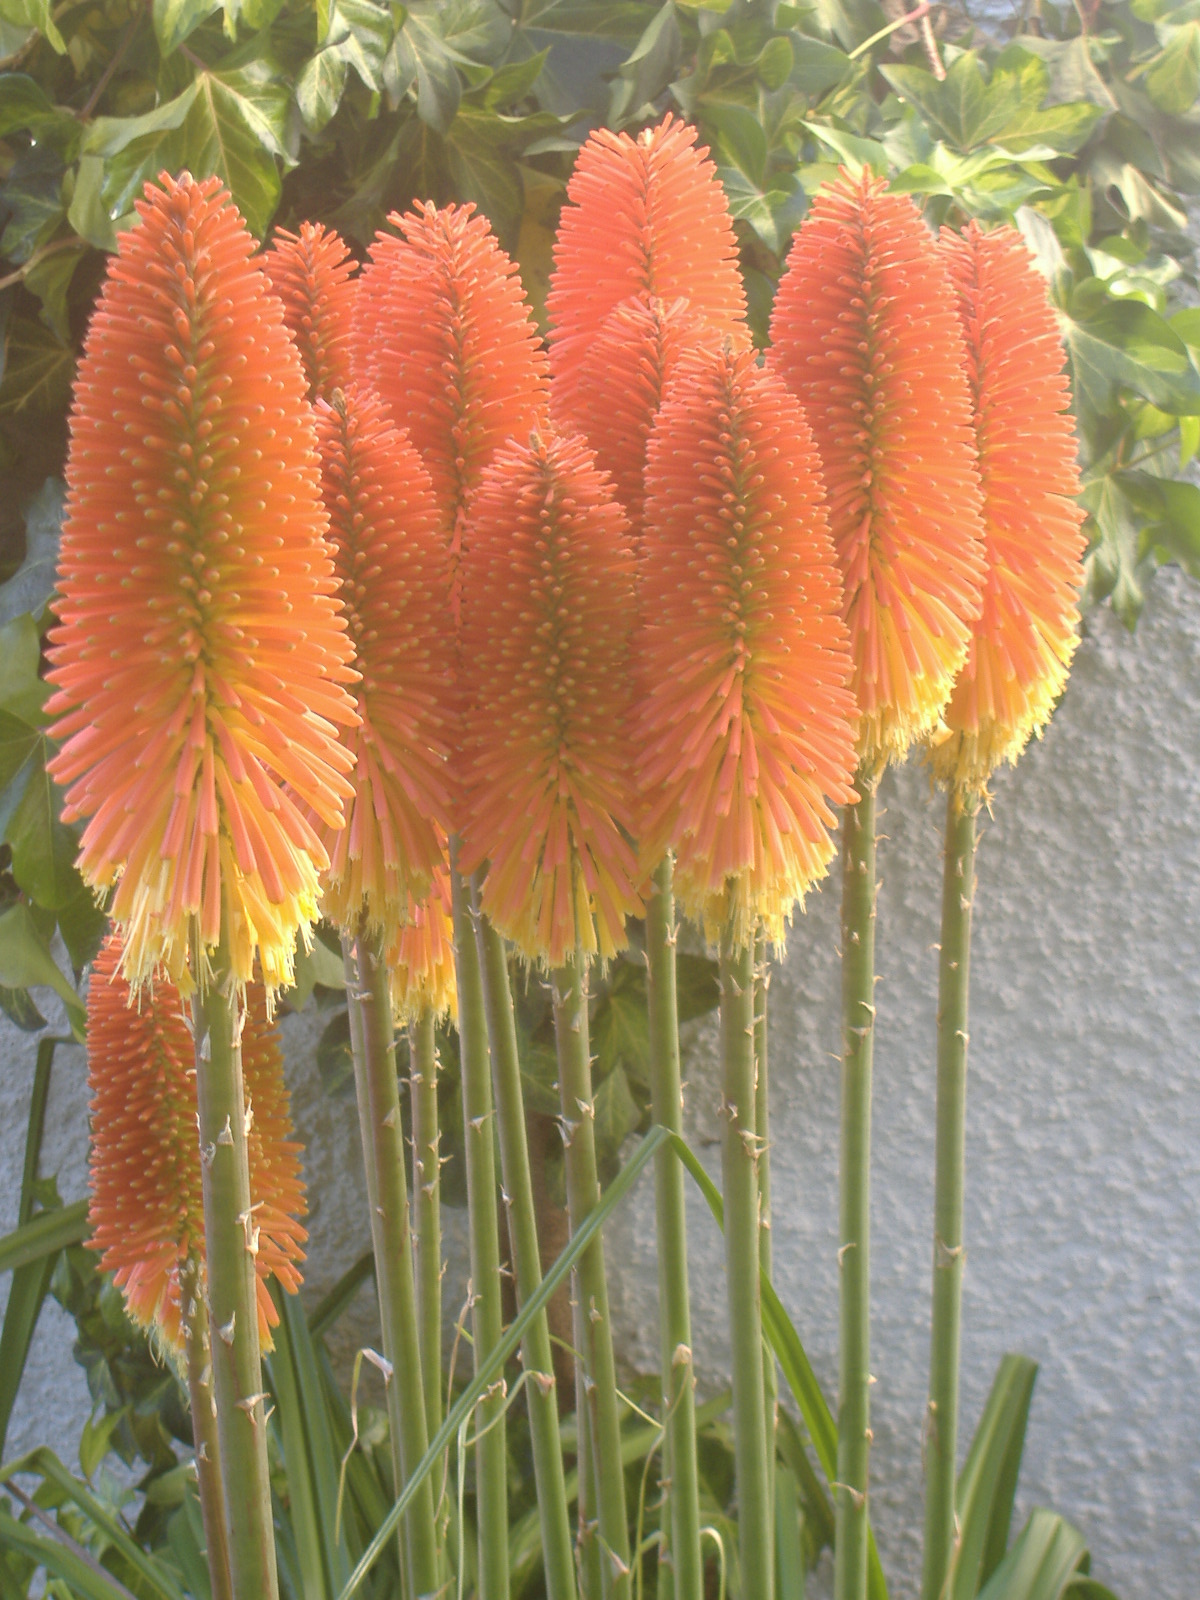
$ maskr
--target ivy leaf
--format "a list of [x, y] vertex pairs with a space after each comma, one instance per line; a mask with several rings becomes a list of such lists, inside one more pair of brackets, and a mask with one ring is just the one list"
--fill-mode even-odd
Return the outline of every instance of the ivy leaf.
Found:
[[512, 47], [514, 60], [546, 52], [546, 65], [535, 87], [540, 107], [557, 115], [572, 117], [603, 110], [609, 102], [609, 81], [661, 8], [651, 0], [521, 0]]
[[73, 349], [41, 323], [24, 317], [12, 317], [6, 329], [3, 375], [0, 385], [0, 418], [17, 416], [36, 417], [61, 412], [68, 403], [75, 362]]
[[153, 0], [152, 12], [153, 24], [160, 51], [165, 56], [170, 54], [191, 35], [200, 24], [221, 7], [222, 0]]
[[1147, 93], [1159, 109], [1173, 115], [1183, 116], [1192, 109], [1200, 92], [1200, 22], [1190, 20], [1177, 30], [1163, 51], [1148, 65], [1144, 80]]
[[1190, 358], [1187, 346], [1176, 329], [1144, 302], [1109, 298], [1099, 280], [1089, 278], [1076, 288], [1060, 321], [1070, 354], [1076, 400], [1098, 417], [1113, 409], [1119, 387], [1124, 384], [1162, 411], [1178, 416], [1200, 413], [1200, 374]]
[[312, 132], [320, 133], [334, 116], [342, 99], [348, 71], [346, 56], [337, 43], [323, 45], [305, 64], [296, 80], [295, 91], [296, 101], [305, 122]]
[[42, 146], [49, 146], [65, 160], [71, 160], [77, 150], [81, 124], [71, 111], [52, 102], [41, 85], [34, 78], [22, 73], [9, 72], [0, 74], [0, 138], [17, 131], [26, 131]]
[[287, 156], [283, 140], [291, 94], [286, 82], [271, 59], [261, 55], [232, 70], [200, 72], [191, 84], [169, 102], [140, 117], [95, 119], [84, 136], [79, 174], [69, 216], [75, 230], [101, 248], [114, 248], [116, 233], [131, 223], [134, 203], [159, 172], [189, 170], [198, 178], [216, 174], [225, 182], [253, 233], [264, 235], [279, 199], [280, 179], [276, 158]]
[[332, 1098], [346, 1098], [354, 1092], [354, 1068], [348, 1010], [342, 1009], [333, 1016], [323, 1031], [317, 1045], [316, 1059], [320, 1080], [325, 1093]]
[[636, 1082], [649, 1089], [649, 1041], [645, 970], [627, 959], [613, 964], [590, 1023], [591, 1044], [598, 1059], [596, 1076], [607, 1081], [608, 1073], [623, 1067]]
[[1118, 617], [1132, 630], [1145, 602], [1140, 570], [1141, 516], [1115, 473], [1086, 484], [1080, 500], [1091, 516], [1092, 543], [1085, 559], [1085, 596], [1089, 602], [1109, 598]]
[[86, 1028], [86, 1014], [81, 1001], [56, 964], [45, 940], [39, 931], [31, 907], [19, 901], [0, 914], [0, 985], [12, 989], [52, 988], [64, 1002], [73, 1033], [82, 1041]]
[[24, 612], [38, 614], [55, 588], [55, 577], [65, 500], [65, 487], [59, 479], [47, 479], [30, 504], [25, 514], [26, 556], [19, 570], [0, 587], [0, 623], [7, 622]]
[[23, 1032], [36, 1033], [47, 1026], [47, 1021], [38, 1010], [26, 988], [8, 988], [0, 985], [0, 1010]]
[[51, 0], [0, 0], [0, 18], [18, 27], [35, 28], [48, 40], [55, 52], [61, 55], [66, 53], [66, 45], [53, 19]]
[[880, 175], [887, 176], [889, 164], [884, 146], [879, 142], [827, 124], [806, 120], [800, 125], [809, 133], [832, 150], [855, 176], [867, 166]]
[[626, 1072], [618, 1065], [597, 1088], [594, 1097], [594, 1121], [597, 1161], [602, 1170], [602, 1179], [610, 1176], [624, 1140], [639, 1127], [645, 1113], [632, 1094]]
[[107, 914], [76, 871], [77, 891], [66, 904], [58, 908], [58, 927], [74, 970], [78, 973], [93, 961], [103, 940], [108, 924]]
[[682, 40], [673, 0], [666, 0], [647, 27], [633, 50], [619, 68], [619, 75], [612, 85], [608, 118], [609, 126], [619, 128], [626, 122], [637, 119], [643, 107], [656, 99], [677, 74], [682, 56]]
[[717, 1009], [720, 1002], [719, 964], [709, 957], [680, 951], [676, 957], [676, 980], [678, 1019], [681, 1024], [694, 1020]]

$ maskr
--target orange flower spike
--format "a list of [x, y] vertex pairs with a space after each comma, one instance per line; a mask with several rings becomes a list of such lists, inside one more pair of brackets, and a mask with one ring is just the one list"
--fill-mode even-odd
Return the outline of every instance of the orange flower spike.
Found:
[[283, 229], [276, 230], [271, 247], [261, 258], [261, 264], [283, 305], [285, 322], [299, 350], [312, 395], [328, 395], [351, 382], [351, 346], [357, 265], [340, 235], [322, 225], [303, 221], [295, 234]]
[[378, 234], [360, 281], [355, 326], [356, 367], [361, 378], [380, 394], [396, 426], [406, 429], [429, 473], [452, 553], [451, 602], [456, 624], [460, 599], [460, 568], [465, 502], [498, 447], [543, 420], [546, 409], [546, 363], [516, 269], [501, 249], [486, 218], [474, 214], [473, 205], [437, 208], [427, 203], [403, 216], [394, 213], [388, 221], [402, 236]]
[[463, 661], [468, 702], [464, 767], [467, 796], [462, 827], [464, 878], [487, 861], [482, 908], [525, 958], [558, 967], [578, 950], [607, 957], [625, 945], [625, 918], [642, 912], [636, 858], [629, 844], [629, 649], [635, 572], [625, 517], [581, 438], [533, 436], [529, 444], [506, 446], [484, 475], [472, 505], [472, 543], [464, 566]]
[[430, 1010], [435, 1016], [457, 1021], [457, 989], [454, 958], [451, 888], [448, 871], [442, 867], [435, 875], [431, 892], [423, 901], [411, 903], [405, 923], [399, 928], [387, 952], [387, 963], [391, 978], [392, 1003], [398, 1024], [405, 1025]]
[[[101, 1268], [113, 1272], [133, 1321], [156, 1332], [175, 1357], [183, 1351], [180, 1274], [190, 1255], [204, 1266], [204, 1227], [193, 1042], [178, 989], [160, 975], [135, 1004], [120, 971], [122, 952], [119, 936], [110, 934], [92, 969], [88, 994], [88, 1066], [91, 1095], [92, 1144], [90, 1158], [92, 1247], [102, 1252]], [[265, 990], [250, 984], [241, 1049], [246, 1094], [254, 1113], [247, 1142], [255, 1226], [258, 1230], [257, 1291], [260, 1339], [270, 1349], [270, 1329], [278, 1319], [265, 1282], [272, 1273], [290, 1293], [298, 1291], [307, 1233], [299, 1221], [305, 1210], [299, 1146], [293, 1138], [278, 1032], [267, 1023]]]
[[634, 137], [601, 129], [592, 134], [579, 153], [568, 188], [554, 252], [555, 265], [546, 305], [551, 327], [551, 367], [555, 416], [579, 427], [577, 412], [589, 349], [609, 314], [621, 301], [644, 295], [669, 304], [684, 295], [695, 315], [738, 342], [749, 342], [736, 239], [723, 190], [706, 149], [696, 147], [696, 130], [668, 115], [661, 124]]
[[225, 895], [232, 976], [240, 986], [250, 979], [257, 953], [269, 991], [291, 982], [295, 939], [317, 917], [318, 873], [328, 858], [307, 817], [314, 811], [329, 829], [340, 825], [351, 758], [336, 736], [356, 715], [342, 685], [352, 678], [321, 506], [316, 445], [301, 366], [275, 297], [250, 259], [255, 243], [218, 180], [185, 177], [148, 187], [138, 225], [122, 235], [88, 332], [77, 378], [67, 473], [68, 501], [59, 566], [60, 624], [51, 632], [53, 738], [63, 744], [50, 769], [67, 788], [65, 819], [87, 818], [78, 862], [86, 882], [100, 892], [116, 883], [110, 913], [126, 933], [122, 970], [137, 985], [163, 965], [177, 984], [190, 986], [189, 944], [203, 965], [220, 936]]
[[866, 768], [877, 770], [935, 727], [966, 654], [983, 579], [981, 505], [963, 340], [944, 263], [915, 205], [865, 172], [857, 182], [844, 177], [820, 190], [796, 235], [775, 301], [769, 361], [805, 406], [824, 468], [830, 521], [845, 584], [845, 609], [855, 662], [854, 688], [860, 711], [859, 754]]
[[364, 914], [369, 928], [388, 938], [406, 917], [411, 899], [424, 900], [444, 858], [448, 815], [446, 703], [453, 684], [453, 641], [445, 625], [447, 557], [429, 477], [409, 441], [389, 423], [381, 400], [353, 387], [317, 407], [317, 428], [340, 594], [361, 679], [355, 690], [360, 723], [344, 735], [353, 764], [355, 790], [342, 831], [316, 825], [331, 863], [323, 875], [325, 915], [348, 932], [356, 932]]
[[621, 302], [606, 318], [584, 361], [573, 419], [595, 453], [598, 466], [611, 475], [617, 497], [627, 515], [636, 544], [640, 539], [643, 513], [646, 452], [651, 430], [668, 383], [683, 353], [704, 343], [722, 339], [682, 298], [668, 305], [645, 296]]
[[1077, 640], [1084, 540], [1080, 530], [1084, 514], [1072, 498], [1080, 489], [1062, 345], [1052, 309], [1020, 234], [1008, 225], [986, 233], [972, 222], [963, 236], [943, 230], [939, 247], [955, 288], [966, 343], [983, 489], [986, 560], [982, 615], [943, 719], [951, 733], [931, 748], [931, 762], [939, 779], [961, 789], [982, 792], [993, 770], [1004, 761], [1015, 762], [1031, 735], [1041, 733], [1065, 684]]
[[778, 378], [758, 367], [754, 353], [728, 348], [686, 355], [664, 402], [649, 447], [640, 601], [644, 621], [636, 643], [641, 703], [635, 730], [644, 810], [641, 838], [644, 863], [656, 863], [669, 847], [676, 851], [675, 887], [683, 909], [716, 936], [733, 914], [737, 941], [750, 944], [760, 923], [779, 945], [794, 904], [824, 872], [833, 853], [834, 806], [852, 799], [855, 711], [847, 630], [841, 619], [842, 589], [825, 513], [820, 467], [802, 409]]

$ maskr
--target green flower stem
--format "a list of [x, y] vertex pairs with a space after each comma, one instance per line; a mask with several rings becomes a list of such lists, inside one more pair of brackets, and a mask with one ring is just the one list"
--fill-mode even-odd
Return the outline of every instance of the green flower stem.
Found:
[[[518, 1305], [523, 1306], [540, 1288], [542, 1277], [516, 1032], [504, 941], [479, 910], [477, 882], [471, 882], [472, 910], [483, 985], [503, 1183]], [[573, 1600], [577, 1593], [548, 1320], [544, 1311], [532, 1320], [522, 1346], [547, 1600]]]
[[[580, 1259], [575, 1277], [582, 1344], [576, 1349], [583, 1366], [595, 1474], [598, 1533], [604, 1553], [601, 1565], [603, 1593], [617, 1600], [628, 1600], [632, 1593], [630, 1556], [615, 1366], [602, 1237], [598, 1235]], [[580, 954], [552, 974], [552, 994], [565, 1154], [566, 1185], [571, 1229], [576, 1232], [599, 1202], [600, 1190], [596, 1160], [585, 956]]]
[[[758, 1172], [760, 1225], [759, 1236], [761, 1269], [770, 1281], [773, 1273], [770, 1192], [770, 1137], [768, 1047], [768, 993], [770, 982], [770, 964], [766, 939], [760, 935], [755, 944], [755, 997], [754, 1020], [755, 1078], [755, 1123], [759, 1155]], [[778, 1378], [776, 1358], [769, 1343], [763, 1344], [765, 1412], [767, 1434], [768, 1504], [774, 1527], [775, 1487], [775, 1467], [778, 1396]]]
[[722, 1165], [724, 1196], [727, 1298], [731, 1341], [735, 1451], [740, 1551], [743, 1593], [758, 1600], [773, 1600], [774, 1560], [762, 1339], [760, 1260], [759, 1159], [755, 1081], [755, 1000], [753, 948], [735, 944], [729, 932], [722, 938], [720, 951], [722, 1079]]
[[[598, 1491], [593, 1433], [588, 1397], [588, 1376], [581, 1358], [575, 1361], [575, 1398], [577, 1485], [576, 1501], [577, 1513], [576, 1557], [580, 1591], [585, 1600], [599, 1600], [604, 1591], [597, 1500]], [[577, 1292], [572, 1302], [572, 1326], [574, 1346], [577, 1352], [583, 1352], [586, 1335], [581, 1302]]]
[[[476, 1373], [483, 1368], [503, 1335], [497, 1194], [495, 1168], [492, 1091], [482, 979], [469, 902], [469, 889], [452, 867], [452, 903], [459, 1016], [460, 1059], [468, 1201], [473, 1349]], [[479, 1568], [477, 1592], [480, 1600], [506, 1600], [509, 1593], [507, 1446], [503, 1384], [498, 1382], [476, 1410], [476, 1480]]]
[[213, 1384], [226, 1515], [231, 1592], [235, 1600], [275, 1600], [278, 1589], [268, 1466], [264, 1393], [259, 1343], [255, 1257], [257, 1238], [250, 1193], [240, 1038], [240, 1003], [234, 992], [224, 928], [222, 940], [212, 960], [212, 973], [198, 989], [193, 1012], [206, 1245], [206, 1268]]
[[432, 1011], [425, 1008], [409, 1027], [410, 1090], [413, 1154], [414, 1267], [427, 1430], [432, 1435], [442, 1419], [442, 1254], [440, 1210], [440, 1138], [438, 1118], [437, 1081], [438, 1065], [435, 1038], [435, 1021]]
[[970, 941], [974, 878], [975, 828], [979, 797], [952, 789], [947, 803], [937, 1029], [936, 1161], [932, 1289], [932, 1321], [926, 1451], [925, 1549], [922, 1600], [942, 1600], [954, 1550], [962, 1281], [964, 1268], [963, 1223]]
[[226, 1510], [221, 1472], [213, 1383], [209, 1319], [200, 1263], [190, 1255], [181, 1270], [180, 1288], [184, 1312], [184, 1329], [187, 1375], [195, 1454], [194, 1458], [205, 1543], [205, 1554], [213, 1600], [231, 1600], [232, 1594], [226, 1526]]
[[[342, 938], [361, 1137], [366, 1171], [384, 1356], [392, 1366], [387, 1391], [393, 1462], [398, 1490], [406, 1484], [428, 1446], [402, 1123], [400, 1113], [390, 990], [382, 939], [362, 931], [355, 942]], [[403, 1555], [412, 1597], [431, 1595], [439, 1588], [438, 1555], [432, 1483], [424, 1479], [404, 1523]]]
[[[686, 1226], [685, 1175], [673, 1152], [664, 1148], [655, 1158], [655, 1185], [663, 1416], [666, 1424], [663, 1451], [666, 1503], [660, 1560], [673, 1574], [675, 1593], [682, 1596], [702, 1595], [704, 1584], [700, 1532], [699, 1494]], [[676, 985], [676, 926], [673, 893], [673, 863], [667, 856], [654, 875], [654, 890], [647, 903], [646, 936], [652, 1116], [655, 1122], [682, 1136], [682, 1093]]]
[[840, 1176], [840, 1325], [837, 1483], [834, 1600], [865, 1600], [868, 1565], [869, 1373], [869, 1202], [871, 1083], [874, 1029], [874, 944], [876, 905], [875, 848], [875, 780], [860, 773], [856, 783], [862, 799], [844, 812], [842, 939], [843, 985], [843, 1035]]

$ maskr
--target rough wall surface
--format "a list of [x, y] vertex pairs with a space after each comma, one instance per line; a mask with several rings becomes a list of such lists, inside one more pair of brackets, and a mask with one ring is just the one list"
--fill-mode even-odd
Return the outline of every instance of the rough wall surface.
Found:
[[[963, 1416], [972, 1427], [1001, 1353], [1021, 1349], [1041, 1362], [1018, 1511], [1047, 1503], [1077, 1521], [1093, 1546], [1095, 1572], [1125, 1600], [1191, 1600], [1200, 1559], [1200, 1080], [1196, 1043], [1200, 980], [1200, 589], [1164, 571], [1134, 640], [1105, 613], [1093, 618], [1067, 697], [1045, 741], [995, 784], [995, 812], [980, 849], [973, 978]], [[920, 1436], [925, 1394], [930, 1262], [934, 995], [942, 808], [914, 767], [885, 781], [882, 843], [873, 1193], [875, 1508], [882, 1554], [897, 1596], [913, 1595], [919, 1582]], [[837, 891], [831, 882], [799, 921], [772, 989], [774, 1239], [778, 1284], [831, 1399], [836, 1377]], [[310, 1142], [314, 1291], [326, 1289], [365, 1247], [367, 1232], [351, 1105], [322, 1096], [312, 1059], [321, 1020], [310, 1014], [286, 1021], [299, 1125]], [[72, 1462], [88, 1402], [82, 1374], [70, 1361], [71, 1322], [48, 1305], [10, 1433], [9, 1453], [48, 1441]], [[649, 1370], [656, 1362], [652, 1192], [646, 1184], [611, 1232], [610, 1260], [622, 1264], [613, 1292], [627, 1362]], [[33, 1042], [0, 1022], [0, 1230], [13, 1226]], [[698, 1204], [691, 1215], [700, 1370], [714, 1388], [728, 1366], [719, 1244]], [[44, 1170], [59, 1170], [65, 1197], [82, 1193], [85, 1134], [82, 1051], [59, 1054]], [[699, 1029], [689, 1059], [689, 1127], [717, 1171], [715, 1032]], [[367, 1297], [347, 1343], [372, 1338]], [[453, 1316], [462, 1293], [448, 1280], [446, 1306]]]

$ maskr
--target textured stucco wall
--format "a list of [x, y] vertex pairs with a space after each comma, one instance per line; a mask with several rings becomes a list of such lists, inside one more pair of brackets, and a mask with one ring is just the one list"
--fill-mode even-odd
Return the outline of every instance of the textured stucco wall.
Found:
[[[1133, 640], [1104, 613], [1092, 619], [1066, 699], [1045, 741], [996, 783], [995, 812], [980, 850], [972, 1013], [964, 1417], [973, 1426], [1000, 1354], [1019, 1348], [1041, 1361], [1019, 1506], [1048, 1503], [1078, 1521], [1094, 1547], [1096, 1572], [1126, 1600], [1191, 1600], [1200, 1563], [1200, 1076], [1195, 1043], [1200, 984], [1200, 589], [1164, 571]], [[942, 808], [915, 767], [887, 778], [882, 826], [873, 1216], [875, 1507], [881, 1547], [897, 1596], [914, 1594], [919, 1570], [920, 1444], [927, 1352], [932, 1140], [932, 1050]], [[772, 988], [773, 1171], [777, 1281], [832, 1399], [836, 1367], [837, 901], [830, 884], [799, 922]], [[314, 1289], [326, 1288], [364, 1247], [367, 1232], [351, 1104], [324, 1098], [312, 1062], [319, 1017], [287, 1019], [297, 1119], [310, 1144]], [[48, 1306], [10, 1437], [10, 1451], [46, 1440], [72, 1460], [87, 1400], [82, 1374], [70, 1363], [71, 1322]], [[655, 1362], [652, 1196], [647, 1184], [610, 1232], [610, 1259], [621, 1264], [613, 1292], [627, 1361], [648, 1368]], [[0, 1230], [12, 1225], [33, 1049], [29, 1040], [0, 1023]], [[701, 1375], [711, 1387], [727, 1365], [719, 1244], [698, 1204], [691, 1213]], [[65, 1196], [80, 1194], [85, 1140], [82, 1051], [60, 1052], [45, 1166], [61, 1171]], [[691, 1130], [717, 1172], [715, 1035], [699, 1028], [689, 1057]], [[372, 1337], [366, 1297], [346, 1344]], [[445, 1299], [452, 1314], [462, 1295], [452, 1272]]]

